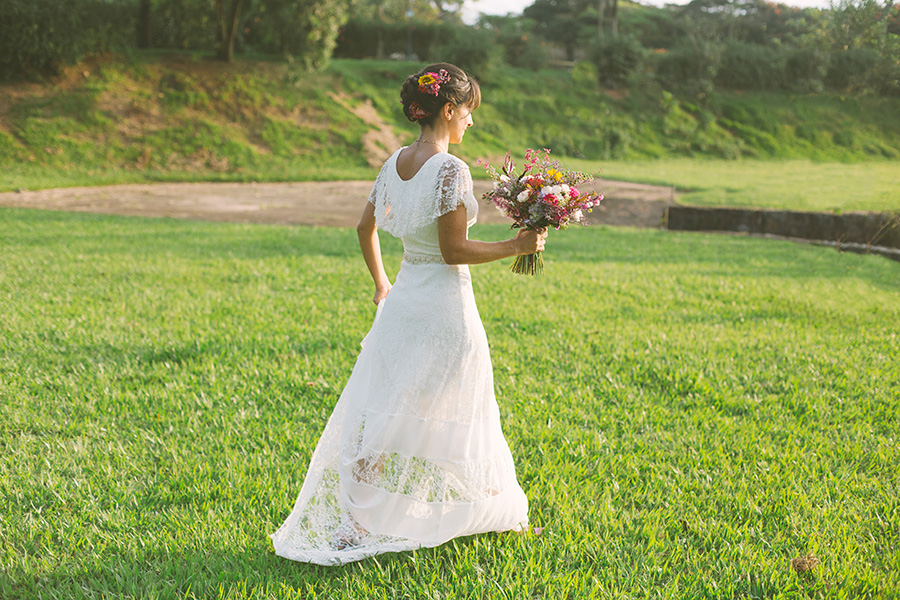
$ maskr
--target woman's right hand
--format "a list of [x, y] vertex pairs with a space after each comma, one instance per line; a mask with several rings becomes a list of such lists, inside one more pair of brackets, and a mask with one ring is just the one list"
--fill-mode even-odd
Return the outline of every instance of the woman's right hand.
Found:
[[387, 282], [381, 285], [377, 285], [373, 298], [373, 302], [377, 305], [387, 296], [391, 288], [391, 284]]
[[544, 229], [538, 231], [527, 229], [520, 229], [516, 234], [514, 240], [519, 246], [519, 255], [528, 255], [543, 251], [545, 246], [545, 241], [548, 235], [548, 231]]

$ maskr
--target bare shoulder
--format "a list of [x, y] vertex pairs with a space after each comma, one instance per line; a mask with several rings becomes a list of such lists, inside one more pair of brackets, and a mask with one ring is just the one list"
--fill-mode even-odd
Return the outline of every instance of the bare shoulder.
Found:
[[397, 157], [396, 164], [397, 173], [403, 180], [408, 180], [415, 176], [424, 165], [434, 156], [441, 153], [435, 148], [426, 147], [424, 148], [414, 145], [405, 148], [400, 151]]

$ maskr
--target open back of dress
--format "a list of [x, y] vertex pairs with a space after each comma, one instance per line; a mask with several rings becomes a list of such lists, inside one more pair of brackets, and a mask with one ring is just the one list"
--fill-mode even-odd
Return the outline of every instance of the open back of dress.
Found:
[[[464, 205], [470, 227], [475, 221], [478, 209], [467, 165], [445, 152], [430, 158], [411, 180], [401, 180], [395, 167], [399, 149], [384, 165], [370, 195], [379, 228], [404, 240], [404, 259], [392, 289], [380, 306], [350, 377], [316, 447], [302, 488], [290, 515], [272, 537], [276, 553], [289, 559], [326, 565], [342, 564], [386, 552], [437, 546], [455, 537], [484, 532], [517, 529], [527, 526], [527, 500], [516, 479], [513, 460], [501, 429], [486, 335], [476, 308], [468, 266], [446, 265], [442, 259], [437, 237], [437, 217]], [[368, 532], [350, 544], [335, 544], [337, 534], [347, 530]]]

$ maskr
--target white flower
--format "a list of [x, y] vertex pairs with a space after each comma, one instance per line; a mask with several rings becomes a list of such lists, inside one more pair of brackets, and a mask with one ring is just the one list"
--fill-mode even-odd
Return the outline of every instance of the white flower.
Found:
[[581, 221], [583, 217], [583, 213], [580, 209], [576, 209], [573, 214], [573, 219], [576, 221]]
[[498, 181], [494, 181], [493, 184], [493, 189], [496, 190], [498, 189], [500, 184], [499, 183]]
[[560, 185], [555, 185], [551, 187], [551, 190], [554, 195], [558, 195], [561, 193], [562, 189]]
[[548, 186], [546, 186], [541, 189], [541, 195], [545, 196], [552, 193], [552, 188]]
[[500, 177], [500, 181], [506, 183], [510, 181], [510, 179], [507, 175], [503, 174], [501, 174]]
[[517, 197], [517, 201], [520, 202], [524, 202], [528, 199], [529, 195], [529, 191], [527, 190], [523, 190]]
[[570, 186], [569, 186], [566, 184], [562, 184], [560, 187], [565, 194], [568, 195], [570, 191]]

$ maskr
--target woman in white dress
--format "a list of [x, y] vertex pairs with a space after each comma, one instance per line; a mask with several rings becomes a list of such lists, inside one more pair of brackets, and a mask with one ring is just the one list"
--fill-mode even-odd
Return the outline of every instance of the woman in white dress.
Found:
[[[471, 113], [480, 103], [479, 85], [456, 66], [440, 62], [408, 77], [401, 92], [404, 114], [422, 128], [416, 142], [395, 152], [386, 162], [376, 180], [357, 229], [364, 259], [375, 283], [376, 316], [349, 379], [317, 445], [304, 482], [291, 514], [272, 537], [276, 554], [289, 559], [326, 565], [342, 564], [386, 552], [437, 546], [455, 537], [492, 531], [523, 530], [527, 525], [527, 500], [517, 481], [512, 456], [501, 429], [486, 335], [476, 308], [468, 266], [543, 250], [546, 233], [520, 230], [513, 239], [497, 242], [468, 240], [468, 228], [475, 222], [478, 209], [467, 164], [446, 152], [450, 144], [459, 144], [473, 122]], [[404, 258], [392, 288], [381, 261], [378, 228], [403, 239]]]

